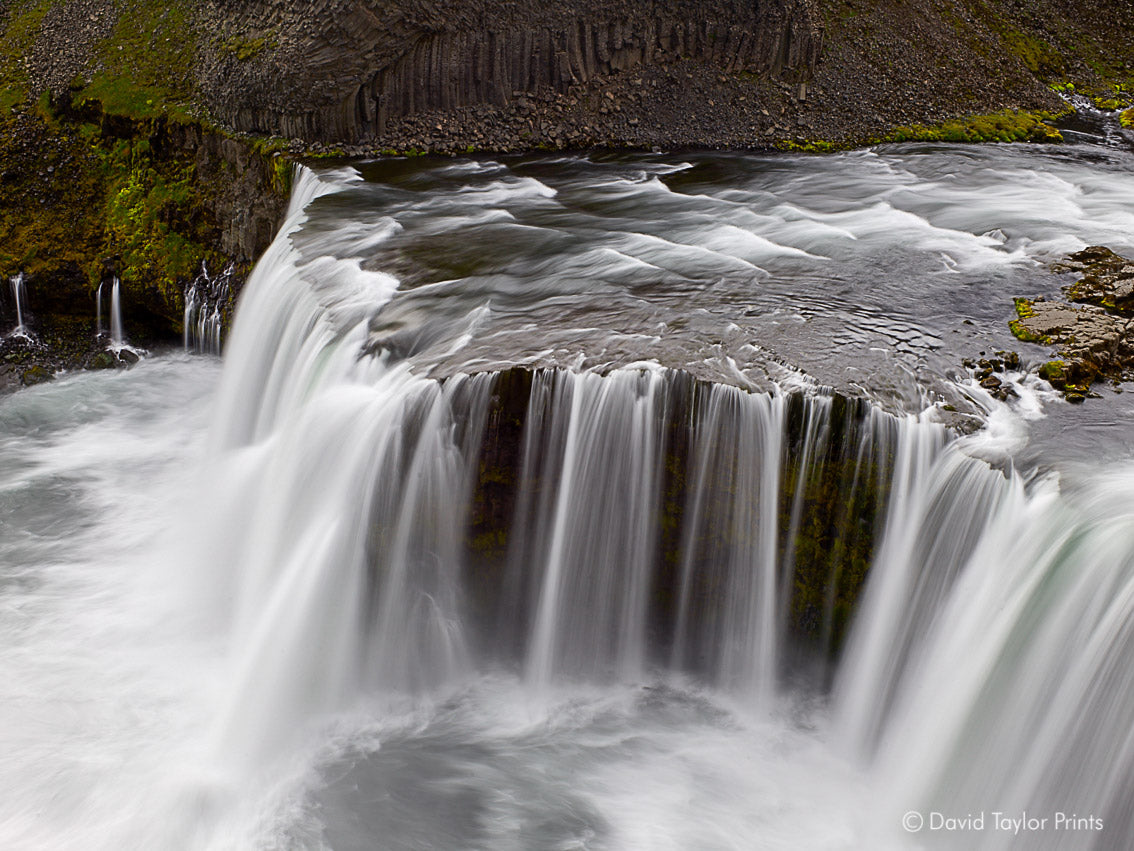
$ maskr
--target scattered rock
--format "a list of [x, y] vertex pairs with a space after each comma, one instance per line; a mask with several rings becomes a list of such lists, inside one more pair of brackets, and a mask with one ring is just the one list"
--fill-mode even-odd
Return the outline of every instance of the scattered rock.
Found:
[[1098, 306], [1124, 316], [1134, 316], [1134, 265], [1127, 259], [1102, 246], [1092, 246], [1069, 256], [1065, 262], [1058, 265], [1057, 269], [1082, 272], [1083, 277], [1067, 289], [1068, 298], [1073, 302]]

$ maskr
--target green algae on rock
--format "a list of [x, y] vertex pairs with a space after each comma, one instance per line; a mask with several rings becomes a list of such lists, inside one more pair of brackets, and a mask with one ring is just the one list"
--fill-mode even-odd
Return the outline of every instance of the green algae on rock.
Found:
[[902, 142], [912, 141], [927, 142], [985, 143], [992, 142], [1031, 142], [1048, 143], [1063, 142], [1063, 137], [1060, 131], [1049, 123], [1061, 117], [1061, 113], [1010, 110], [998, 113], [950, 120], [934, 126], [915, 125], [896, 128], [885, 141]]
[[1054, 267], [1055, 271], [1079, 273], [1081, 277], [1065, 289], [1068, 302], [1016, 299], [1017, 318], [1009, 323], [1014, 335], [1026, 342], [1057, 346], [1057, 358], [1044, 363], [1038, 374], [1066, 395], [1069, 401], [1081, 401], [1089, 392], [1090, 385], [1099, 380], [1125, 381], [1134, 378], [1134, 262], [1102, 246], [1092, 246], [1070, 255]]

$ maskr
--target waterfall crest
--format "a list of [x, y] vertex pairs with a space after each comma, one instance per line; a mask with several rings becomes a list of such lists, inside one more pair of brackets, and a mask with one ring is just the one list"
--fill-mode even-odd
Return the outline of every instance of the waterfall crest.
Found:
[[515, 670], [536, 694], [567, 680], [639, 682], [676, 673], [767, 709], [800, 680], [829, 695], [835, 741], [860, 764], [873, 766], [895, 808], [1079, 807], [1125, 819], [1122, 798], [1134, 785], [1134, 681], [1123, 662], [1134, 648], [1134, 492], [1129, 471], [1117, 472], [1069, 500], [1054, 477], [1025, 479], [1008, 464], [982, 461], [981, 434], [958, 439], [929, 416], [894, 417], [865, 401], [815, 389], [754, 393], [648, 363], [602, 372], [528, 367], [433, 378], [410, 359], [371, 344], [370, 320], [399, 283], [391, 276], [304, 255], [291, 243], [307, 204], [358, 179], [347, 170], [318, 176], [301, 170], [287, 224], [252, 275], [236, 314], [211, 448], [218, 499], [208, 535], [216, 584], [232, 593], [234, 687], [216, 732], [219, 749], [259, 759], [292, 729], [348, 706], [361, 695], [399, 697], [438, 693], [496, 664]]
[[[635, 681], [665, 670], [683, 672], [767, 706], [775, 700], [788, 668], [805, 656], [823, 683], [844, 636], [877, 534], [886, 526], [891, 481], [916, 475], [908, 458], [934, 458], [946, 441], [943, 427], [887, 416], [864, 401], [821, 393], [754, 393], [647, 364], [602, 373], [520, 369], [434, 379], [415, 373], [412, 363], [380, 352], [363, 356], [370, 314], [354, 310], [356, 284], [345, 294], [315, 275], [320, 262], [302, 258], [290, 240], [311, 200], [354, 181], [349, 171], [320, 176], [303, 171], [286, 227], [253, 273], [238, 310], [212, 449], [223, 492], [210, 538], [223, 584], [233, 588], [237, 687], [221, 735], [231, 744], [345, 705], [359, 692], [414, 693], [453, 683], [488, 662], [518, 667], [531, 687], [545, 690], [561, 679]], [[370, 292], [392, 294], [397, 281], [371, 277]], [[295, 710], [284, 724], [280, 707]]]

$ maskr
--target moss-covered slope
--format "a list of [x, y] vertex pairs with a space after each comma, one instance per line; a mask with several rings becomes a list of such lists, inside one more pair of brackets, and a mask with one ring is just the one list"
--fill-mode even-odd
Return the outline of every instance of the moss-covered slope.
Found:
[[[211, 268], [247, 267], [269, 241], [280, 216], [290, 167], [267, 145], [219, 131], [195, 101], [196, 30], [182, 4], [77, 3], [27, 0], [8, 4], [4, 11], [0, 61], [0, 276], [25, 275], [27, 304], [33, 330], [49, 332], [48, 342], [59, 340], [58, 328], [70, 329], [63, 337], [85, 337], [93, 331], [96, 289], [116, 275], [124, 288], [123, 306], [132, 339], [143, 344], [180, 333], [184, 289], [206, 262]], [[0, 320], [11, 325], [13, 305], [0, 299]], [[64, 350], [86, 351], [72, 339]]]

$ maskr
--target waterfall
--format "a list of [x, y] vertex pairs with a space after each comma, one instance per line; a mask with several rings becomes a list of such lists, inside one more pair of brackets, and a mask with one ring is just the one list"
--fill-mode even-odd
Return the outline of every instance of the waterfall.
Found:
[[[312, 199], [350, 187], [359, 177], [349, 169], [317, 175], [301, 170], [286, 224], [251, 276], [237, 308], [210, 446], [210, 506], [203, 522], [207, 590], [227, 614], [231, 646], [231, 689], [214, 731], [216, 753], [258, 764], [307, 724], [367, 700], [403, 700], [444, 693], [493, 666], [511, 669], [534, 696], [568, 683], [643, 683], [670, 676], [689, 679], [768, 713], [802, 682], [829, 702], [832, 744], [874, 777], [886, 810], [934, 809], [958, 815], [992, 808], [1099, 814], [1129, 836], [1124, 800], [1134, 789], [1134, 676], [1127, 661], [1134, 652], [1134, 476], [1118, 471], [1067, 495], [1055, 475], [1026, 477], [989, 452], [985, 435], [953, 436], [930, 415], [891, 416], [868, 402], [816, 388], [760, 391], [697, 380], [685, 372], [642, 363], [604, 371], [529, 367], [438, 375], [372, 345], [369, 320], [399, 287], [396, 278], [352, 262], [303, 255], [293, 242]], [[212, 346], [202, 328], [208, 277], [186, 295], [186, 347]], [[971, 836], [972, 847], [1000, 847], [1010, 836]], [[395, 230], [367, 234], [368, 246]]]
[[103, 282], [100, 283], [96, 291], [96, 336], [101, 337], [104, 333], [102, 309], [102, 296]]
[[[968, 812], [1032, 813], [1098, 820], [1065, 825], [1066, 831], [1105, 828], [1110, 848], [1132, 832], [1128, 802], [1134, 779], [1134, 679], [1128, 662], [1134, 649], [1134, 476], [1129, 468], [1110, 472], [1070, 495], [1063, 492], [1051, 476], [1026, 485], [1018, 476], [966, 469], [954, 452], [945, 452], [912, 487], [905, 509], [891, 516], [906, 528], [898, 543], [879, 555], [854, 641], [843, 666], [836, 706], [846, 739], [875, 764], [901, 806], [963, 815]], [[979, 848], [1011, 846], [1011, 837], [989, 833]], [[1064, 847], [1048, 837], [1034, 847]]]
[[21, 272], [10, 278], [10, 285], [17, 316], [17, 324], [9, 336], [31, 338], [25, 325], [23, 315], [23, 304], [26, 300], [25, 275]]
[[110, 327], [111, 349], [119, 350], [127, 346], [123, 329], [121, 306], [120, 281], [118, 277], [114, 276], [112, 283], [110, 303]]
[[557, 369], [504, 371], [427, 378], [387, 354], [362, 357], [373, 307], [393, 295], [396, 279], [358, 269], [348, 289], [311, 276], [318, 263], [300, 261], [291, 240], [308, 200], [351, 184], [350, 172], [319, 176], [303, 171], [282, 233], [253, 272], [238, 308], [213, 436], [214, 516], [210, 518], [211, 592], [232, 601], [234, 688], [216, 732], [218, 750], [255, 759], [310, 718], [346, 707], [361, 694], [412, 695], [452, 686], [490, 662], [516, 668], [536, 692], [565, 680], [642, 681], [658, 669], [682, 672], [761, 705], [771, 706], [782, 689], [784, 669], [802, 642], [821, 666], [842, 639], [875, 528], [882, 525], [892, 455], [934, 455], [945, 439], [942, 427], [910, 421], [905, 426], [861, 400], [795, 392], [753, 393], [645, 364], [601, 374]]
[[186, 351], [216, 355], [221, 354], [223, 313], [231, 308], [232, 296], [232, 278], [235, 266], [230, 265], [214, 278], [210, 273], [206, 263], [202, 262], [201, 272], [186, 288], [184, 296], [185, 305], [183, 320], [183, 345]]

